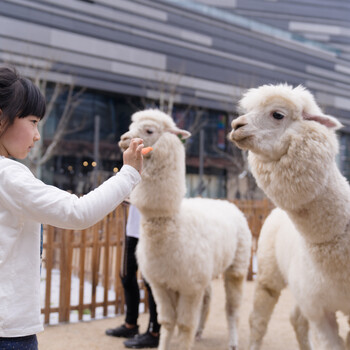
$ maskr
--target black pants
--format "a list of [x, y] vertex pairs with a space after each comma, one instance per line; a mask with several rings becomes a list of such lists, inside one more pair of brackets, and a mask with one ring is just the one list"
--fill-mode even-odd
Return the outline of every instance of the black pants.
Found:
[[[137, 280], [137, 273], [138, 267], [136, 258], [135, 254], [138, 241], [138, 239], [133, 237], [126, 236], [126, 242], [125, 261], [126, 263], [125, 276], [122, 277], [122, 282], [124, 289], [125, 298], [126, 304], [126, 315], [125, 322], [131, 324], [136, 325], [138, 320], [139, 310], [140, 295], [139, 288]], [[148, 331], [158, 333], [160, 329], [157, 319], [157, 310], [156, 306], [151, 289], [148, 283], [145, 280], [145, 284], [148, 291], [148, 297], [150, 318], [149, 322]]]

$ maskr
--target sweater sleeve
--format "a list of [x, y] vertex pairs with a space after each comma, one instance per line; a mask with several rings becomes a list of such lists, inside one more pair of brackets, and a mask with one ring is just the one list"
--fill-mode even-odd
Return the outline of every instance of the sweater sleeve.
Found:
[[140, 174], [132, 167], [128, 165], [124, 165], [120, 171], [102, 184], [98, 188], [81, 197], [69, 193], [56, 187], [44, 184], [43, 182], [35, 178], [28, 168], [17, 162], [11, 160], [11, 164], [0, 169], [0, 200], [4, 206], [30, 220], [36, 221], [58, 227], [70, 229], [84, 229], [96, 223], [113, 210], [130, 194], [132, 190], [140, 180]]

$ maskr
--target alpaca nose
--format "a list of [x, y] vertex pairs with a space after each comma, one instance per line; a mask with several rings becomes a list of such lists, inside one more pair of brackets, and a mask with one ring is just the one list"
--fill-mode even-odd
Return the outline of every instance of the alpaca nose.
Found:
[[231, 126], [234, 131], [235, 131], [240, 128], [246, 125], [247, 125], [247, 120], [246, 122], [245, 116], [241, 116], [237, 118], [232, 121]]
[[131, 135], [130, 137], [129, 133], [126, 133], [121, 136], [121, 141], [124, 142], [131, 139]]
[[128, 148], [132, 137], [130, 133], [131, 132], [127, 132], [122, 135], [121, 136], [120, 141], [118, 143], [119, 147], [124, 150]]

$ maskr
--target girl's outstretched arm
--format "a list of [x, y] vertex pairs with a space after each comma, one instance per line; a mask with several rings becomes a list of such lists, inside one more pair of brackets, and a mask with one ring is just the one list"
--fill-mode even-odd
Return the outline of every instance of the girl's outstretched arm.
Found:
[[84, 229], [96, 223], [113, 210], [126, 198], [141, 179], [140, 173], [142, 168], [142, 159], [141, 150], [143, 146], [142, 140], [138, 139], [133, 141], [128, 150], [124, 151], [125, 163], [118, 173], [110, 178], [94, 190], [79, 198], [75, 195], [46, 184], [34, 177], [28, 168], [19, 162], [10, 159], [4, 158], [0, 160], [0, 199], [10, 212], [14, 212], [26, 220], [30, 220], [58, 227], [73, 229]]

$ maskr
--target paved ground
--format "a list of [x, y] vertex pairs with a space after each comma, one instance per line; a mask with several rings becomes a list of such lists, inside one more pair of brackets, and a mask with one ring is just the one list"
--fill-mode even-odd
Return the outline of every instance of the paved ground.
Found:
[[[118, 317], [95, 321], [46, 327], [45, 331], [38, 335], [39, 345], [39, 350], [78, 350], [82, 349], [97, 350], [121, 350], [126, 348], [123, 345], [123, 339], [109, 337], [104, 334], [105, 329], [114, 327], [123, 323], [123, 315]], [[201, 341], [195, 343], [193, 350], [227, 350], [227, 330], [224, 309], [224, 293], [222, 280], [218, 279], [213, 282], [213, 297], [208, 321]], [[293, 305], [293, 299], [288, 290], [284, 290], [272, 316], [267, 335], [264, 340], [262, 350], [297, 350], [297, 344], [292, 328], [289, 322], [289, 313]], [[241, 317], [239, 329], [240, 343], [239, 350], [246, 350], [248, 345], [249, 328], [248, 325], [248, 317], [252, 307], [254, 282], [248, 282], [246, 285], [244, 299], [241, 311]], [[148, 320], [148, 314], [143, 314], [140, 318], [140, 322], [141, 332], [145, 331]], [[342, 335], [345, 335], [346, 324], [344, 317], [340, 317], [341, 331]], [[172, 350], [181, 350], [175, 339], [172, 343]]]

